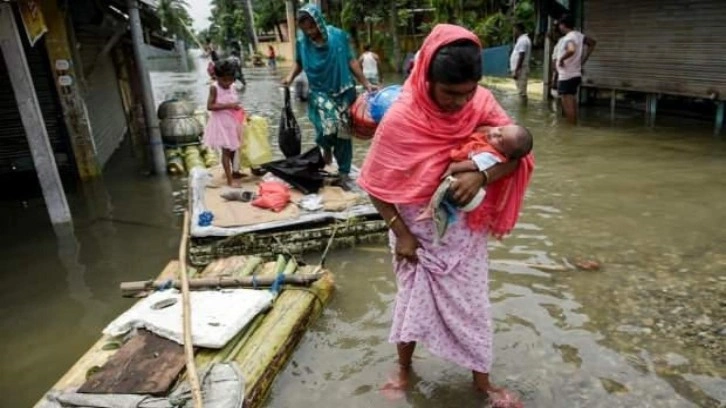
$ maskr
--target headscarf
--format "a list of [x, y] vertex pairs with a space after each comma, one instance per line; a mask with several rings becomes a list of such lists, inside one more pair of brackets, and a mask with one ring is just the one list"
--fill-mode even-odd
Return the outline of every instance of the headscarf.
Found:
[[[444, 46], [460, 40], [469, 40], [480, 46], [477, 36], [464, 28], [455, 25], [441, 24], [435, 27], [423, 43], [411, 75], [404, 85], [402, 94], [389, 110], [377, 130], [370, 150], [363, 165], [358, 183], [367, 192], [380, 200], [394, 204], [422, 204], [428, 202], [441, 181], [441, 177], [451, 160], [451, 152], [469, 140], [477, 126], [501, 126], [511, 124], [511, 120], [488, 90], [479, 86], [473, 97], [461, 110], [452, 113], [441, 110], [429, 94], [430, 84], [426, 75], [437, 51]], [[483, 204], [492, 210], [488, 224], [489, 231], [497, 237], [509, 232], [516, 221], [533, 164], [533, 158], [529, 155], [521, 160], [517, 171], [512, 175], [487, 186], [487, 195]], [[523, 187], [515, 189], [508, 186], [514, 179], [524, 183]], [[514, 177], [522, 171], [522, 177]]]
[[355, 84], [350, 69], [349, 63], [353, 56], [350, 50], [348, 35], [342, 30], [331, 25], [327, 25], [319, 8], [313, 4], [308, 4], [299, 9], [298, 16], [308, 16], [312, 18], [320, 31], [325, 43], [321, 45], [316, 44], [306, 35], [300, 34], [296, 43], [298, 59], [306, 72], [311, 92], [324, 92], [336, 96], [354, 88]]

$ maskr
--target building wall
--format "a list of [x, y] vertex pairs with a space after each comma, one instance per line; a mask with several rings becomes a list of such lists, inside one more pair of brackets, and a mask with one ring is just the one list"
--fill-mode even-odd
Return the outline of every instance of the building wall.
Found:
[[105, 36], [93, 35], [92, 33], [76, 32], [76, 38], [80, 46], [80, 58], [84, 67], [89, 67], [92, 63], [94, 68], [89, 74], [84, 68], [84, 83], [83, 92], [99, 163], [103, 166], [119, 146], [127, 132], [128, 128], [115, 68], [110, 53], [99, 58], [99, 54], [108, 40]]
[[[21, 35], [25, 50], [27, 60], [51, 145], [55, 154], [56, 163], [62, 173], [73, 173], [74, 166], [69, 141], [48, 60], [45, 51], [43, 38], [31, 48], [27, 42], [27, 37]], [[0, 175], [3, 175], [34, 170], [34, 164], [12, 86], [3, 57], [0, 51]]]
[[596, 49], [585, 67], [583, 79], [585, 86], [601, 88], [708, 98], [715, 94], [722, 100], [726, 99], [726, 55], [723, 51], [726, 47], [726, 0], [584, 0], [584, 10], [583, 31], [597, 41]]

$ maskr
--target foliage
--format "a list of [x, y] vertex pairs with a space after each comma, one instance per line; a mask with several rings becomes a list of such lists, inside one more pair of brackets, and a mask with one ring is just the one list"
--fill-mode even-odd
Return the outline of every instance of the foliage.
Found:
[[285, 0], [264, 0], [254, 2], [255, 21], [256, 27], [266, 32], [276, 30], [281, 37], [282, 35], [282, 31], [279, 23], [286, 20], [286, 11]]
[[211, 0], [211, 12], [210, 25], [207, 32], [210, 39], [218, 44], [225, 44], [231, 41], [239, 40], [244, 44], [249, 43], [247, 19], [245, 15], [245, 5], [243, 1], [237, 0]]
[[501, 12], [497, 12], [497, 13], [490, 15], [474, 28], [474, 32], [478, 35], [483, 44], [484, 47], [491, 47], [506, 44], [511, 42], [513, 30], [513, 26], [512, 19]]
[[535, 9], [532, 0], [523, 0], [518, 2], [513, 10], [509, 10], [506, 14], [501, 10], [495, 13], [489, 15], [483, 20], [474, 26], [474, 32], [478, 35], [482, 42], [484, 47], [490, 47], [513, 43], [513, 29], [515, 24], [520, 22], [525, 25], [525, 30], [529, 33], [533, 33], [535, 26]]
[[192, 19], [188, 12], [188, 2], [185, 0], [159, 0], [158, 3], [157, 13], [163, 25], [168, 33], [183, 39], [189, 44], [192, 40], [192, 39], [186, 27], [190, 27], [192, 24]]

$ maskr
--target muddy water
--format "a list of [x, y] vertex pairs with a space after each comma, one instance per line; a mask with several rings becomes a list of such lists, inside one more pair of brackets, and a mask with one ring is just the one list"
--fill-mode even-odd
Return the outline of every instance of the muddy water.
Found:
[[[536, 100], [522, 108], [516, 98], [497, 93], [506, 110], [535, 133], [538, 166], [519, 226], [508, 240], [489, 243], [492, 271], [491, 295], [496, 325], [494, 380], [521, 393], [528, 407], [716, 407], [726, 405], [726, 229], [726, 180], [726, 144], [711, 137], [710, 125], [662, 118], [655, 129], [645, 128], [640, 113], [619, 111], [614, 125], [606, 112], [594, 109], [583, 113], [582, 127], [558, 126], [554, 112]], [[138, 176], [128, 149], [120, 151], [108, 166], [103, 182], [70, 194], [77, 228], [56, 235], [46, 222], [42, 202], [4, 203], [2, 254], [0, 258], [0, 329], [2, 333], [0, 383], [4, 407], [26, 407], [40, 396], [94, 340], [104, 325], [130, 304], [117, 296], [117, 281], [155, 275], [176, 250], [178, 230], [179, 182]], [[338, 292], [329, 308], [304, 338], [292, 361], [276, 382], [268, 406], [365, 407], [481, 407], [483, 399], [472, 391], [469, 372], [421, 351], [415, 361], [414, 385], [403, 400], [387, 401], [376, 392], [393, 367], [395, 352], [387, 342], [395, 284], [384, 245], [333, 252], [328, 262], [337, 275]], [[262, 69], [247, 71], [249, 85], [242, 98], [247, 110], [277, 119], [281, 98], [275, 73]], [[159, 72], [153, 74], [157, 101], [179, 93], [203, 103], [207, 86], [203, 75]], [[578, 259], [596, 259], [603, 264], [601, 271], [542, 271], [523, 264], [565, 265]], [[301, 105], [295, 105], [304, 128], [309, 128]], [[358, 142], [355, 156], [362, 159], [366, 145]]]

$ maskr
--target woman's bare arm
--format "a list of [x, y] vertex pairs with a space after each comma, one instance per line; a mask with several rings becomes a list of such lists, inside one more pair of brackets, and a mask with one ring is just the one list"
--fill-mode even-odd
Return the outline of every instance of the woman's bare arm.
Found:
[[412, 233], [410, 231], [403, 220], [398, 217], [398, 211], [395, 205], [381, 200], [371, 195], [370, 196], [370, 200], [383, 219], [398, 237], [410, 234]]
[[489, 184], [511, 174], [516, 170], [519, 165], [519, 160], [513, 160], [505, 163], [501, 163], [497, 164], [490, 168], [486, 170], [487, 179], [484, 184]]
[[283, 86], [289, 86], [294, 80], [303, 70], [302, 66], [296, 61], [292, 70], [282, 81]]

